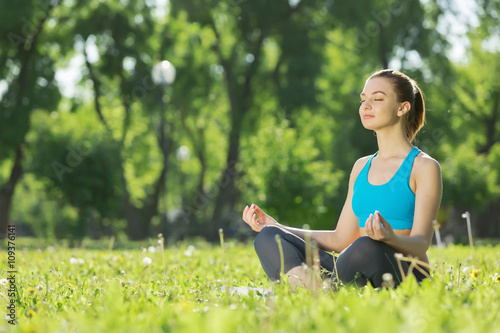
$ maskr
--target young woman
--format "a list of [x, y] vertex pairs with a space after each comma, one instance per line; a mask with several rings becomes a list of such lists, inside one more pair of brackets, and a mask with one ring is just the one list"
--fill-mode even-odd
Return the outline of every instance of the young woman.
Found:
[[[431, 244], [433, 229], [432, 222], [436, 219], [441, 200], [442, 190], [441, 170], [438, 162], [411, 144], [415, 135], [425, 123], [425, 106], [421, 90], [414, 81], [401, 72], [389, 69], [376, 72], [368, 78], [361, 94], [360, 119], [365, 128], [376, 132], [378, 152], [373, 155], [364, 157], [355, 162], [351, 172], [347, 197], [335, 230], [323, 231], [309, 231], [281, 225], [256, 205], [246, 206], [243, 212], [243, 220], [255, 231], [259, 232], [254, 242], [254, 246], [263, 268], [270, 279], [274, 281], [278, 279], [281, 271], [280, 249], [275, 238], [280, 238], [284, 261], [283, 271], [288, 275], [290, 284], [313, 287], [304, 266], [306, 232], [318, 245], [321, 266], [345, 284], [352, 283], [363, 285], [369, 283], [375, 287], [381, 287], [385, 273], [391, 273], [396, 287], [402, 280], [401, 267], [407, 275], [410, 267], [408, 262], [396, 260], [395, 253], [413, 257], [428, 263], [426, 252]], [[413, 268], [411, 272], [419, 282], [425, 278], [422, 268]], [[336, 259], [327, 252], [341, 253]]]

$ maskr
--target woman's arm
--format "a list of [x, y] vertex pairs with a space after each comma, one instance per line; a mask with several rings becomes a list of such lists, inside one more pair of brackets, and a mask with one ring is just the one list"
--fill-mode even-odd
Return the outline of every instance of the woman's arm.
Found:
[[[243, 220], [252, 227], [252, 229], [258, 232], [264, 227], [268, 225], [274, 225], [294, 234], [303, 239], [309, 234], [312, 240], [316, 242], [321, 249], [328, 251], [340, 252], [350, 245], [353, 241], [359, 237], [359, 233], [358, 220], [353, 211], [351, 203], [354, 183], [359, 173], [367, 161], [367, 158], [361, 158], [355, 163], [350, 176], [348, 194], [339, 219], [337, 226], [335, 230], [307, 230], [285, 226], [280, 224], [271, 217], [265, 213], [257, 206], [253, 204], [249, 207], [247, 206], [243, 213]], [[258, 216], [258, 218], [255, 217], [255, 212]]]
[[440, 166], [438, 162], [427, 156], [416, 159], [414, 169], [415, 174], [416, 192], [414, 220], [410, 236], [400, 236], [395, 234], [390, 226], [381, 215], [377, 212], [369, 217], [365, 225], [365, 231], [370, 238], [382, 241], [389, 245], [397, 251], [407, 255], [411, 255], [422, 260], [426, 259], [426, 252], [431, 244], [433, 232], [433, 228], [432, 221], [436, 220], [442, 196], [442, 183]]

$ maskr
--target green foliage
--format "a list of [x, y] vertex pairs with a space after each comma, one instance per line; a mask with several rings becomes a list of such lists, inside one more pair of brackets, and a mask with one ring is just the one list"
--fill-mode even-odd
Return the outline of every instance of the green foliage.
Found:
[[[499, 199], [499, 178], [498, 53], [494, 38], [497, 31], [498, 1], [477, 1], [479, 25], [469, 29], [470, 48], [463, 62], [451, 64], [446, 54], [452, 48], [438, 22], [451, 13], [447, 3], [385, 0], [356, 2], [316, 1], [232, 1], [171, 0], [164, 4], [148, 1], [100, 1], [96, 0], [36, 2], [23, 0], [15, 8], [7, 3], [1, 4], [0, 57], [0, 191], [11, 175], [15, 149], [22, 146], [24, 174], [14, 198], [12, 217], [33, 233], [50, 237], [69, 226], [62, 234], [78, 233], [81, 238], [95, 213], [102, 219], [109, 217], [115, 231], [124, 227], [123, 199], [125, 194], [147, 235], [149, 222], [159, 227], [162, 214], [183, 208], [189, 211], [199, 230], [205, 228], [215, 208], [218, 194], [228, 189], [221, 181], [227, 160], [236, 164], [235, 188], [224, 201], [228, 212], [253, 201], [285, 223], [331, 229], [345, 201], [349, 172], [356, 160], [377, 150], [374, 134], [363, 129], [358, 118], [359, 94], [368, 75], [381, 67], [392, 65], [416, 78], [425, 92], [428, 112], [428, 123], [420, 135], [418, 146], [441, 162], [444, 180], [444, 205], [482, 209]], [[167, 58], [177, 69], [176, 81], [164, 91], [152, 83], [150, 71], [154, 64]], [[61, 97], [61, 81], [56, 80], [70, 64], [78, 71], [74, 96]], [[189, 148], [189, 158], [181, 161], [174, 154], [181, 145]]]
[[443, 205], [451, 204], [460, 207], [466, 207], [471, 206], [481, 208], [486, 206], [500, 196], [500, 187], [498, 184], [498, 169], [492, 167], [492, 165], [485, 156], [478, 156], [468, 145], [461, 145], [448, 155], [447, 159], [441, 162], [443, 173], [443, 179], [445, 191], [443, 197]]
[[[34, 115], [39, 124], [44, 122], [45, 126], [38, 127], [36, 132], [32, 132], [29, 139], [32, 148], [31, 155], [30, 171], [39, 178], [46, 179], [46, 191], [61, 193], [64, 200], [79, 211], [78, 223], [60, 236], [74, 236], [83, 235], [82, 228], [84, 230], [90, 209], [95, 208], [101, 217], [116, 217], [121, 215], [119, 205], [121, 192], [118, 175], [115, 171], [120, 160], [119, 151], [114, 141], [110, 140], [107, 134], [91, 129], [92, 122], [85, 121], [63, 113], [55, 119], [39, 114]], [[64, 127], [60, 125], [64, 122]], [[63, 225], [67, 223], [61, 221]]]
[[[500, 329], [500, 305], [498, 301], [500, 285], [499, 245], [476, 246], [473, 253], [468, 247], [451, 245], [441, 249], [433, 247], [429, 250], [432, 269], [432, 279], [425, 280], [421, 287], [411, 278], [407, 278], [396, 290], [357, 288], [342, 286], [335, 293], [327, 289], [317, 293], [301, 289], [291, 292], [288, 284], [273, 284], [268, 281], [250, 244], [225, 243], [223, 248], [211, 246], [203, 242], [181, 242], [162, 251], [154, 239], [111, 251], [94, 249], [91, 242], [83, 242], [91, 248], [69, 249], [59, 245], [51, 246], [41, 245], [39, 240], [17, 239], [17, 322], [15, 328], [3, 321], [0, 328], [15, 332], [63, 331], [80, 332], [263, 332], [304, 331], [366, 332], [374, 329], [389, 332], [494, 332]], [[150, 266], [142, 263], [145, 256], [151, 259]], [[271, 290], [273, 294], [261, 295], [265, 289]], [[151, 248], [142, 253], [140, 247]]]

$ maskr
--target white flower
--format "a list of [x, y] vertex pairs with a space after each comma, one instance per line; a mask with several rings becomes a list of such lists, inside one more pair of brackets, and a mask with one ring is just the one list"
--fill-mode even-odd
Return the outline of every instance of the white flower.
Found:
[[143, 259], [143, 263], [147, 266], [151, 264], [152, 263], [152, 259], [148, 257], [144, 257]]
[[4, 279], [0, 279], [0, 284], [3, 285], [7, 285], [8, 281], [6, 278], [2, 278]]
[[44, 286], [40, 284], [40, 286], [39, 284], [36, 288], [39, 290], [43, 290]]
[[71, 257], [69, 261], [71, 265], [72, 264], [77, 264], [78, 262], [78, 260], [76, 258], [72, 257]]
[[191, 257], [193, 252], [194, 252], [196, 248], [192, 245], [189, 245], [185, 251], [184, 250], [184, 255], [189, 256], [187, 257]]
[[157, 252], [156, 251], [156, 248], [154, 246], [150, 246], [148, 249], [148, 252], [153, 253]]
[[382, 277], [383, 281], [387, 282], [391, 282], [393, 279], [393, 277], [391, 273], [384, 273]]
[[77, 260], [78, 264], [84, 264], [85, 262], [85, 260], [81, 258], [78, 258]]
[[94, 276], [93, 279], [96, 280], [99, 278], [96, 276]]

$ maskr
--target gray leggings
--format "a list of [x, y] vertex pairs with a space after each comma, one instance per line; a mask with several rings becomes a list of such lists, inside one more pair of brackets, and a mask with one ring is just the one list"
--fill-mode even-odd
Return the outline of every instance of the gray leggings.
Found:
[[[403, 280], [395, 256], [396, 251], [384, 243], [367, 237], [360, 237], [335, 258], [327, 252], [319, 249], [319, 256], [321, 267], [327, 270], [332, 279], [336, 278], [334, 259], [336, 262], [338, 279], [345, 284], [355, 284], [359, 286], [364, 286], [369, 282], [375, 288], [382, 286], [384, 273], [391, 273], [396, 287]], [[278, 244], [275, 239], [276, 235], [280, 238], [284, 257], [284, 273], [306, 262], [305, 253], [305, 242], [300, 238], [278, 227], [272, 226], [267, 226], [258, 233], [254, 242], [254, 247], [263, 268], [269, 278], [273, 281], [279, 280], [281, 262]], [[412, 272], [419, 283], [424, 279], [425, 275], [413, 268]], [[409, 269], [409, 263], [401, 261], [402, 268], [406, 274]]]

